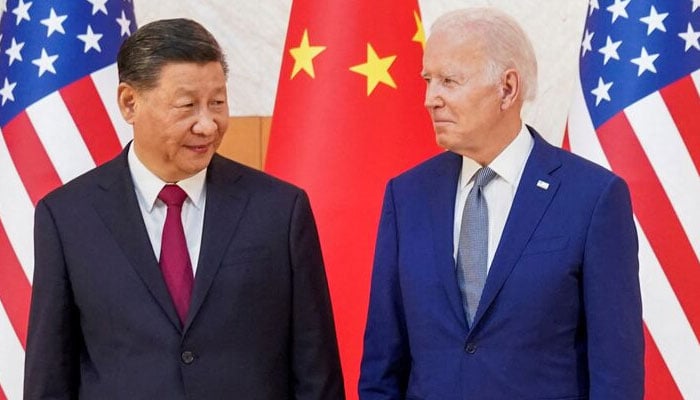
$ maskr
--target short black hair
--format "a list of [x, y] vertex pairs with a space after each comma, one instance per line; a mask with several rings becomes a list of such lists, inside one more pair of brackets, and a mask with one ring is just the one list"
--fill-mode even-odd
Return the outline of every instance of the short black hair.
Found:
[[220, 62], [225, 74], [229, 72], [223, 51], [213, 35], [200, 24], [190, 19], [179, 18], [177, 19], [165, 19], [152, 22], [141, 27], [122, 43], [117, 58], [119, 81], [127, 83], [139, 89], [151, 89], [157, 85], [160, 72], [164, 65], [173, 62], [191, 62], [203, 64], [210, 62]]

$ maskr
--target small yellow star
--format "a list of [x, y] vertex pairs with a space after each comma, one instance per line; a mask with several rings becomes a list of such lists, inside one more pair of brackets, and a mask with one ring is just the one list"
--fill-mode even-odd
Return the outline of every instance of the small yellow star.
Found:
[[396, 60], [396, 55], [380, 58], [378, 56], [370, 43], [367, 43], [367, 63], [356, 65], [350, 68], [351, 71], [363, 75], [367, 77], [367, 95], [370, 95], [379, 83], [383, 83], [393, 88], [397, 87], [388, 71], [392, 64]]
[[413, 37], [412, 40], [421, 44], [421, 45], [424, 50], [426, 41], [425, 37], [425, 33], [423, 25], [419, 15], [417, 11], [414, 11], [414, 19], [416, 24], [417, 30], [417, 31]]
[[308, 29], [305, 29], [299, 46], [295, 48], [291, 48], [289, 51], [295, 61], [290, 79], [293, 79], [299, 71], [304, 70], [311, 78], [315, 78], [315, 74], [314, 70], [313, 61], [315, 57], [327, 48], [324, 46], [309, 46]]

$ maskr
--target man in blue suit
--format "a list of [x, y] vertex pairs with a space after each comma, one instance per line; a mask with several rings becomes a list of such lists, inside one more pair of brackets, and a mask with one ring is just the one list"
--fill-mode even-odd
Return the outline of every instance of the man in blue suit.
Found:
[[610, 171], [546, 143], [534, 129], [523, 124], [520, 114], [523, 102], [535, 97], [537, 69], [533, 47], [514, 19], [489, 7], [450, 12], [436, 20], [425, 48], [423, 74], [427, 85], [425, 103], [433, 121], [438, 144], [448, 150], [388, 182], [378, 234], [359, 388], [361, 400], [407, 399], [438, 400], [495, 399], [562, 399], [631, 400], [643, 398], [643, 342], [636, 234], [627, 185]]
[[221, 48], [211, 34], [193, 20], [159, 20], [143, 26], [122, 44], [118, 57], [119, 78], [118, 101], [124, 119], [133, 126], [134, 140], [119, 156], [49, 194], [37, 204], [35, 230], [35, 269], [26, 356], [25, 399], [149, 399], [335, 400], [345, 398], [330, 301], [318, 238], [308, 199], [303, 190], [215, 154], [228, 124], [226, 79], [227, 67]]

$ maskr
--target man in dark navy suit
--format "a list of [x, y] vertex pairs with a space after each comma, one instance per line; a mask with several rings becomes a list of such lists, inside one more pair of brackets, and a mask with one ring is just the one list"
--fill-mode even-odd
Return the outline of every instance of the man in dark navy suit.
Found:
[[118, 56], [119, 79], [118, 102], [125, 120], [133, 126], [134, 140], [119, 156], [49, 194], [36, 206], [34, 283], [26, 358], [25, 399], [261, 399], [343, 399], [343, 385], [330, 301], [316, 228], [307, 196], [302, 190], [215, 154], [228, 125], [227, 66], [218, 43], [200, 24], [184, 19], [155, 21], [142, 27], [123, 43]]

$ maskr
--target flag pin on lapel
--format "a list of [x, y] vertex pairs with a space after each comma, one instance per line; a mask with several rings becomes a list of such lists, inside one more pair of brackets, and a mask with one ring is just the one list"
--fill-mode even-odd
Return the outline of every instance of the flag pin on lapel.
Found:
[[538, 188], [545, 190], [547, 190], [549, 187], [549, 183], [542, 180], [538, 180], [537, 184], [536, 184]]

